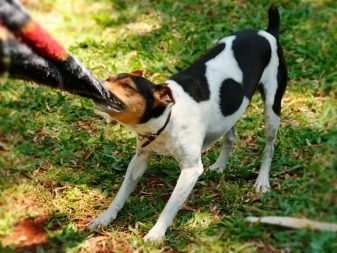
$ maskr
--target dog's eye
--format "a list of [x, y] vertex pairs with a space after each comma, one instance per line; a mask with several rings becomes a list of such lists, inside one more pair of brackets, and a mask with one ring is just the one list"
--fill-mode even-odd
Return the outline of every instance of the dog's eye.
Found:
[[133, 90], [135, 89], [132, 87], [132, 86], [127, 83], [122, 83], [122, 87], [126, 89]]

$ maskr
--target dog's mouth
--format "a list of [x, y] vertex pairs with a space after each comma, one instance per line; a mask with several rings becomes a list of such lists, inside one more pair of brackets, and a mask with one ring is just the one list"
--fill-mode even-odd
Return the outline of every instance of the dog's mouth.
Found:
[[104, 100], [96, 99], [94, 100], [95, 104], [107, 111], [111, 111], [119, 113], [123, 112], [125, 109], [125, 104], [113, 94], [110, 91], [110, 99], [108, 100]]

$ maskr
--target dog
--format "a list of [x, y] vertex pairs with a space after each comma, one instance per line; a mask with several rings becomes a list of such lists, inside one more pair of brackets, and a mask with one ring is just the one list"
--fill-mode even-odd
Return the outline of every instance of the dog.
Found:
[[95, 229], [107, 225], [114, 220], [145, 171], [150, 154], [170, 155], [178, 161], [181, 172], [173, 192], [155, 225], [143, 239], [155, 241], [163, 239], [166, 231], [172, 222], [178, 211], [186, 200], [204, 169], [201, 159], [201, 152], [222, 136], [224, 140], [223, 148], [215, 163], [210, 167], [210, 171], [223, 172], [231, 151], [235, 138], [235, 124], [246, 109], [255, 90], [259, 89], [262, 95], [264, 106], [266, 145], [263, 153], [262, 164], [255, 185], [257, 192], [265, 192], [270, 189], [269, 174], [273, 153], [273, 148], [280, 122], [281, 102], [287, 83], [287, 70], [283, 52], [278, 39], [279, 35], [280, 17], [277, 7], [271, 6], [268, 13], [269, 21], [267, 30], [246, 30], [235, 33], [220, 40], [216, 46], [186, 69], [173, 76], [163, 84], [156, 85], [142, 76], [124, 73], [107, 79], [104, 85], [106, 89], [110, 91], [114, 101], [114, 107], [99, 104], [108, 114], [119, 122], [133, 129], [137, 135], [137, 150], [129, 165], [122, 185], [115, 198], [107, 210], [100, 216], [89, 223], [89, 229]]

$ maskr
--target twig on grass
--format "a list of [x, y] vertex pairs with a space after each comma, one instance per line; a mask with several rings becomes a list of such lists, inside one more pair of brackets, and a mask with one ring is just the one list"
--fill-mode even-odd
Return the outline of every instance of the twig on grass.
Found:
[[322, 222], [313, 221], [305, 218], [284, 217], [278, 216], [277, 216], [255, 217], [251, 216], [246, 218], [246, 220], [252, 223], [261, 223], [277, 225], [285, 227], [300, 229], [304, 228], [308, 228], [316, 230], [324, 230], [328, 231], [337, 232], [337, 224]]

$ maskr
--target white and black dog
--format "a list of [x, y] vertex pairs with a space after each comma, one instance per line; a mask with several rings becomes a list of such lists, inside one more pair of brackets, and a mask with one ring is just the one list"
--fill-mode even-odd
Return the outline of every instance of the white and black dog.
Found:
[[163, 84], [157, 85], [142, 77], [132, 74], [120, 74], [107, 80], [104, 86], [111, 92], [116, 106], [110, 107], [100, 104], [108, 114], [121, 123], [133, 129], [138, 134], [137, 147], [137, 152], [128, 166], [124, 181], [114, 200], [106, 211], [87, 226], [92, 229], [107, 225], [114, 220], [145, 171], [150, 154], [172, 155], [179, 163], [181, 172], [174, 190], [159, 218], [154, 226], [145, 237], [146, 240], [159, 240], [163, 238], [167, 229], [180, 208], [192, 190], [199, 176], [205, 171], [201, 161], [201, 154], [204, 149], [216, 141], [219, 137], [224, 136], [224, 144], [223, 149], [219, 157], [209, 170], [223, 172], [235, 139], [235, 124], [245, 111], [254, 92], [257, 88], [261, 91], [265, 107], [265, 126], [266, 144], [263, 155], [261, 168], [255, 184], [255, 190], [265, 192], [270, 188], [269, 173], [273, 152], [273, 148], [280, 121], [281, 100], [286, 88], [287, 80], [287, 71], [282, 49], [278, 40], [280, 19], [278, 9], [272, 5], [269, 10], [269, 22], [267, 30], [243, 30], [220, 40], [216, 46], [186, 69], [172, 77]]

